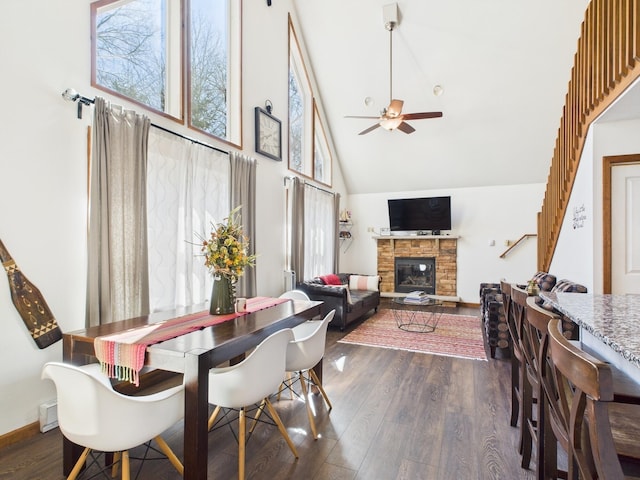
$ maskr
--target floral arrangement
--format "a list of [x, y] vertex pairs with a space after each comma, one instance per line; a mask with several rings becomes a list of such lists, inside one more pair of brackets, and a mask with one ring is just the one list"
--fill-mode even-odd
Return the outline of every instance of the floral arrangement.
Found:
[[231, 211], [228, 217], [221, 223], [212, 223], [212, 230], [209, 238], [202, 240], [201, 252], [205, 258], [205, 266], [213, 273], [223, 275], [234, 281], [244, 274], [245, 268], [255, 266], [256, 255], [248, 255], [249, 242], [238, 222], [238, 213], [240, 206]]

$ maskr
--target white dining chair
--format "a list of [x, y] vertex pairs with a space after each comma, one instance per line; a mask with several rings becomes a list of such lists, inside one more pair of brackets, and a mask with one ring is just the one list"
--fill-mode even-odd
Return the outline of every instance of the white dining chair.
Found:
[[292, 392], [294, 384], [299, 381], [301, 386], [302, 394], [304, 398], [310, 425], [314, 439], [318, 438], [313, 412], [310, 405], [311, 401], [310, 397], [311, 389], [307, 386], [314, 386], [318, 388], [329, 410], [333, 409], [332, 405], [318, 377], [313, 369], [323, 357], [325, 352], [326, 336], [328, 326], [335, 314], [335, 310], [330, 310], [322, 320], [305, 322], [293, 328], [294, 338], [287, 346], [286, 359], [286, 372], [296, 374], [295, 378], [290, 377], [281, 384], [279, 395], [284, 386]]
[[304, 291], [300, 290], [289, 290], [280, 295], [279, 298], [283, 298], [297, 300], [303, 300], [310, 301], [309, 297]]
[[228, 367], [216, 368], [211, 369], [209, 375], [209, 404], [216, 405], [207, 425], [209, 430], [213, 428], [219, 413], [223, 409], [239, 409], [238, 444], [239, 457], [238, 462], [239, 479], [243, 480], [245, 476], [246, 418], [246, 409], [260, 402], [259, 412], [266, 408], [295, 457], [298, 458], [298, 453], [285, 428], [279, 416], [268, 398], [278, 387], [285, 373], [285, 364], [288, 342], [293, 339], [293, 333], [291, 329], [283, 329], [271, 335], [261, 342], [242, 362]]
[[150, 395], [136, 396], [124, 395], [114, 390], [107, 376], [103, 374], [99, 364], [77, 366], [65, 363], [49, 362], [43, 366], [42, 378], [54, 381], [57, 393], [57, 409], [59, 426], [62, 433], [67, 439], [85, 448], [68, 478], [72, 480], [77, 477], [91, 451], [116, 453], [112, 471], [114, 477], [117, 473], [118, 463], [122, 464], [122, 480], [130, 479], [128, 450], [154, 439], [162, 451], [180, 474], [184, 472], [183, 465], [160, 435], [183, 418], [184, 410], [184, 385], [179, 385]]

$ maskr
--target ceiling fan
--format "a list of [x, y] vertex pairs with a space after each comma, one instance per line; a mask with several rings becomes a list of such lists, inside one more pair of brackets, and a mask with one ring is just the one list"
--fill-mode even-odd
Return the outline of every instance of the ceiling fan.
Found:
[[345, 116], [345, 118], [354, 118], [377, 119], [378, 122], [359, 133], [359, 135], [364, 135], [380, 127], [391, 131], [397, 129], [407, 134], [413, 133], [415, 129], [405, 121], [408, 120], [415, 120], [442, 117], [442, 112], [402, 113], [404, 100], [393, 99], [392, 91], [393, 79], [393, 65], [392, 61], [393, 39], [392, 41], [393, 30], [396, 25], [396, 20], [392, 19], [385, 22], [385, 28], [389, 31], [390, 39], [389, 55], [390, 75], [390, 102], [388, 106], [382, 110], [380, 117], [368, 116]]

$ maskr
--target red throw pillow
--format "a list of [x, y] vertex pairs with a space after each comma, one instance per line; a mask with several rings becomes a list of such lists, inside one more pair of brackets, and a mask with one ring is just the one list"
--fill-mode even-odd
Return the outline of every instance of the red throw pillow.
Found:
[[335, 274], [327, 274], [329, 275], [320, 276], [319, 278], [327, 285], [342, 285], [342, 283], [340, 280], [339, 276]]

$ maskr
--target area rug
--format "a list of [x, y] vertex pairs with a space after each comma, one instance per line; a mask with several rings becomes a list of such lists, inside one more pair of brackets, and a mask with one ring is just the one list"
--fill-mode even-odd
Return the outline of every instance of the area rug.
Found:
[[435, 331], [431, 333], [417, 333], [409, 332], [399, 329], [392, 310], [382, 308], [378, 313], [363, 322], [338, 342], [409, 351], [414, 352], [479, 360], [487, 360], [482, 335], [480, 318], [473, 316], [443, 313]]

